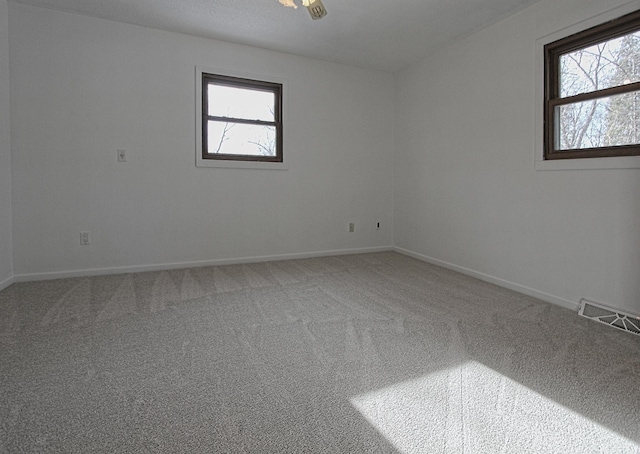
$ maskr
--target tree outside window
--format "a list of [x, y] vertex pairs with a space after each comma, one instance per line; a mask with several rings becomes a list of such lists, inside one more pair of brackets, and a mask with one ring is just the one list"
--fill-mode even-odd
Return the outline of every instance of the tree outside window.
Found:
[[557, 159], [640, 155], [640, 11], [606, 24], [560, 40], [545, 46], [545, 138], [545, 159]]

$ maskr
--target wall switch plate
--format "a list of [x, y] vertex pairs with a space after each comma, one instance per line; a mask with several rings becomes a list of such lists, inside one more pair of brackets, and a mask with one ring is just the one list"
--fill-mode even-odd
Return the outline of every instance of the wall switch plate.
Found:
[[90, 243], [90, 237], [89, 232], [80, 232], [80, 244], [83, 245], [89, 245]]
[[349, 223], [349, 232], [353, 233], [354, 231], [355, 233], [355, 224], [353, 223]]
[[377, 222], [376, 225], [376, 230], [380, 230], [381, 228], [380, 222]]
[[126, 162], [127, 160], [126, 154], [126, 150], [122, 149], [118, 149], [117, 152], [117, 158], [118, 162]]

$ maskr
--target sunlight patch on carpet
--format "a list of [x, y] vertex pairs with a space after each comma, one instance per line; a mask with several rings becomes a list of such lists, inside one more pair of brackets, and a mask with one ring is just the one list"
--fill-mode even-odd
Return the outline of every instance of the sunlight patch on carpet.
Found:
[[[460, 365], [354, 397], [351, 402], [364, 418], [401, 453], [436, 452], [578, 452], [639, 453], [640, 445], [629, 439], [475, 361], [470, 361]], [[585, 402], [587, 406], [598, 406], [597, 402]]]

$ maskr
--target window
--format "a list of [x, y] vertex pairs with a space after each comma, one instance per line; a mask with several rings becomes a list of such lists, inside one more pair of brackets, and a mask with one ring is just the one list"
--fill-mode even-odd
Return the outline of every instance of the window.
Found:
[[544, 160], [587, 158], [640, 155], [640, 11], [638, 11], [548, 44], [544, 48], [545, 81], [544, 134]]
[[209, 160], [278, 163], [283, 163], [282, 130], [282, 84], [200, 72], [202, 97], [201, 102], [202, 113], [201, 144], [201, 160]]

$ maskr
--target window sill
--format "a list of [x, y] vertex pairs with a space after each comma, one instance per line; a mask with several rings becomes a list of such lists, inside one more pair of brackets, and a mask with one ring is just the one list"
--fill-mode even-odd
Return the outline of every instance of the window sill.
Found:
[[616, 157], [596, 158], [574, 159], [538, 160], [535, 161], [535, 170], [583, 170], [606, 169], [625, 169], [640, 168], [640, 156], [630, 156], [626, 157]]
[[289, 170], [286, 162], [278, 163], [280, 162], [241, 161], [219, 160], [203, 159], [199, 156], [196, 162], [196, 167], [211, 168], [224, 168], [247, 169], [281, 170]]

